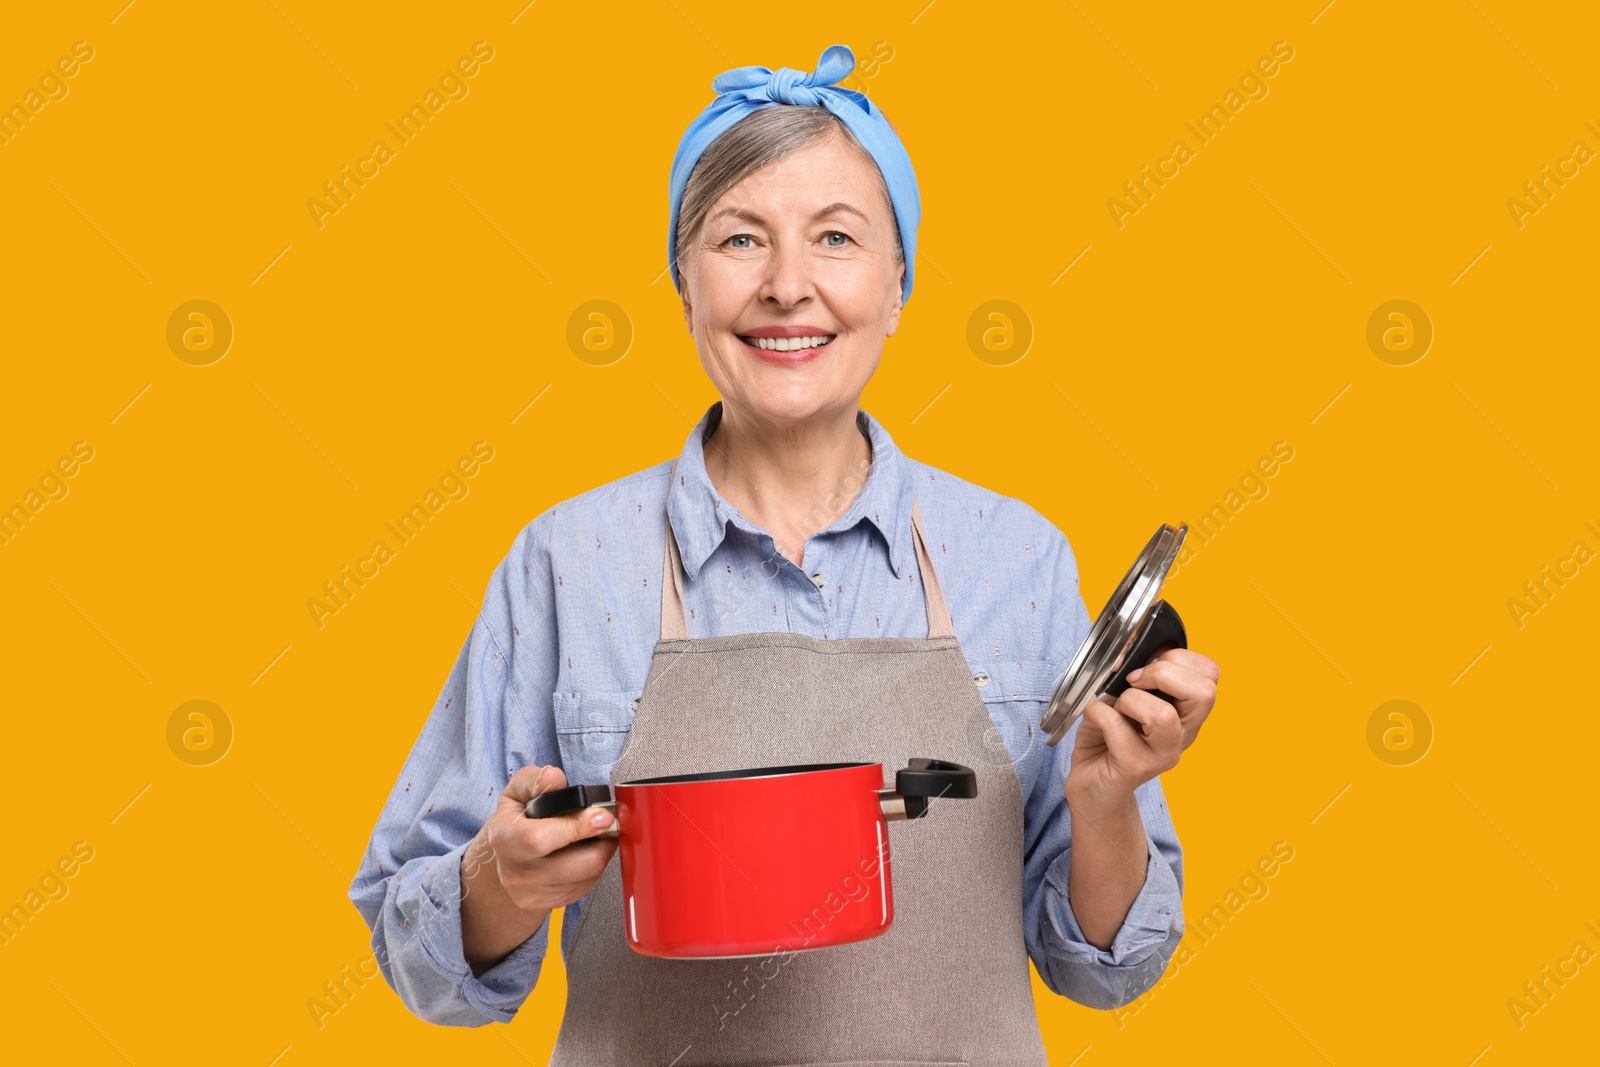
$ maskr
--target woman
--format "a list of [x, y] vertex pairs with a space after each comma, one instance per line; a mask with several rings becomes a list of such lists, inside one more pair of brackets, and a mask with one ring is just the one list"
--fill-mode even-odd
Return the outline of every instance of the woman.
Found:
[[[741, 67], [714, 80], [718, 97], [685, 133], [672, 170], [669, 260], [689, 330], [719, 395], [675, 458], [566, 501], [530, 522], [493, 575], [483, 609], [381, 815], [350, 895], [369, 923], [384, 976], [421, 1018], [457, 1026], [509, 1020], [534, 987], [548, 946], [548, 915], [565, 906], [561, 942], [571, 987], [553, 1063], [926, 1062], [1045, 1064], [1027, 961], [1053, 991], [1094, 1008], [1124, 1005], [1156, 982], [1183, 932], [1181, 854], [1158, 778], [1192, 741], [1215, 701], [1217, 664], [1192, 650], [1163, 651], [1113, 704], [1096, 700], [1060, 746], [1044, 746], [1037, 720], [1089, 625], [1068, 540], [1034, 509], [908, 458], [857, 403], [910, 294], [920, 201], [910, 161], [884, 116], [863, 95], [832, 87], [855, 66], [849, 49], [832, 46], [812, 73]], [[597, 810], [547, 819], [524, 818], [525, 803], [551, 788], [701, 770], [936, 754], [975, 766], [979, 797], [942, 806], [909, 832], [891, 831], [897, 911], [889, 932], [871, 940], [764, 961], [650, 959], [626, 947], [611, 815]]]

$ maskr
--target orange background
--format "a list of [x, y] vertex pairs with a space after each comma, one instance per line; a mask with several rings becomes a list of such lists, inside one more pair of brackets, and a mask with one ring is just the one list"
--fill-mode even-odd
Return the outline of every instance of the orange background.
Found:
[[[1591, 845], [1596, 727], [1591, 694], [1600, 495], [1594, 467], [1594, 255], [1600, 176], [1581, 164], [1535, 214], [1507, 206], [1600, 126], [1592, 9], [1504, 3], [1171, 6], [821, 3], [778, 8], [693, 1], [337, 7], [295, 0], [219, 5], [111, 1], [10, 11], [0, 43], [0, 104], [20, 102], [79, 40], [93, 53], [0, 149], [6, 233], [0, 507], [54, 493], [0, 549], [8, 670], [0, 908], [24, 902], [63, 857], [74, 873], [0, 951], [0, 983], [19, 1056], [85, 1063], [341, 1063], [404, 1056], [543, 1063], [564, 1000], [558, 953], [514, 1024], [464, 1032], [417, 1022], [380, 980], [318, 1023], [307, 1002], [370, 954], [367, 929], [344, 895], [380, 806], [468, 631], [488, 576], [522, 525], [553, 503], [672, 456], [713, 396], [663, 272], [667, 166], [717, 72], [746, 63], [810, 69], [828, 43], [850, 43], [864, 67], [854, 78], [895, 120], [917, 165], [925, 204], [916, 290], [863, 404], [914, 457], [1035, 505], [1071, 537], [1093, 613], [1156, 525], [1224, 512], [1169, 586], [1199, 648], [1223, 664], [1221, 700], [1199, 743], [1164, 781], [1186, 855], [1188, 948], [1157, 988], [1123, 1012], [1099, 1013], [1037, 990], [1052, 1061], [1089, 1067], [1232, 1056], [1280, 1064], [1569, 1062], [1591, 1054], [1600, 987], [1600, 861]], [[321, 630], [305, 604], [481, 439], [496, 457]], [[494, 50], [467, 87], [320, 229], [307, 205], [480, 40]], [[1293, 52], [1209, 144], [1187, 131], [1281, 41]], [[214, 303], [234, 333], [222, 358], [169, 342], [169, 320], [194, 299]], [[1194, 155], [1119, 228], [1108, 202], [1181, 139]], [[622, 358], [568, 343], [573, 311], [593, 299], [615, 304]], [[195, 699], [221, 710], [192, 750], [168, 723]], [[1540, 1004], [1523, 991], [1549, 965], [1570, 975]], [[1535, 606], [1523, 589], [1549, 566], [1569, 575]], [[1246, 877], [1280, 841], [1294, 853], [1269, 880]], [[46, 476], [80, 441], [93, 453], [60, 482]], [[1249, 476], [1279, 441], [1293, 451], [1268, 479]]]

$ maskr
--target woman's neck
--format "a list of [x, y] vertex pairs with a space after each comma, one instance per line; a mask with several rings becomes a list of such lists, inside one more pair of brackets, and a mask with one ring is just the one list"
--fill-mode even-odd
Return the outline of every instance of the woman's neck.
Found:
[[858, 428], [855, 407], [832, 417], [819, 416], [801, 425], [771, 424], [740, 415], [724, 406], [719, 421], [704, 445], [705, 468], [715, 489], [749, 519], [773, 535], [778, 551], [801, 566], [805, 541], [847, 511], [867, 479], [873, 459], [870, 441]]

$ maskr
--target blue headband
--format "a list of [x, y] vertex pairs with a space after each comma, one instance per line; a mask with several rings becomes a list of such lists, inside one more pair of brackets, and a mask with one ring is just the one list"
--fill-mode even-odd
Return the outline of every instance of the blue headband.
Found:
[[905, 261], [902, 304], [910, 299], [921, 200], [912, 164], [907, 152], [880, 109], [862, 93], [833, 86], [855, 69], [855, 59], [849, 47], [838, 43], [824, 50], [814, 72], [807, 73], [784, 67], [775, 72], [764, 66], [747, 66], [726, 71], [715, 78], [711, 87], [719, 94], [686, 129], [679, 144], [670, 172], [669, 229], [669, 271], [681, 294], [677, 268], [676, 230], [683, 192], [691, 172], [705, 150], [730, 127], [757, 109], [776, 104], [822, 106], [838, 117], [876, 163], [884, 180], [897, 223]]

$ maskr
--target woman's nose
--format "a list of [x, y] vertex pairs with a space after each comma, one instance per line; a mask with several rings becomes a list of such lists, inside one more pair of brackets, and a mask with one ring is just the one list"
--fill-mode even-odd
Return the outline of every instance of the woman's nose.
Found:
[[763, 301], [770, 299], [785, 307], [792, 306], [811, 294], [813, 286], [809, 262], [802, 244], [793, 240], [780, 242], [768, 259], [762, 282], [760, 295]]

